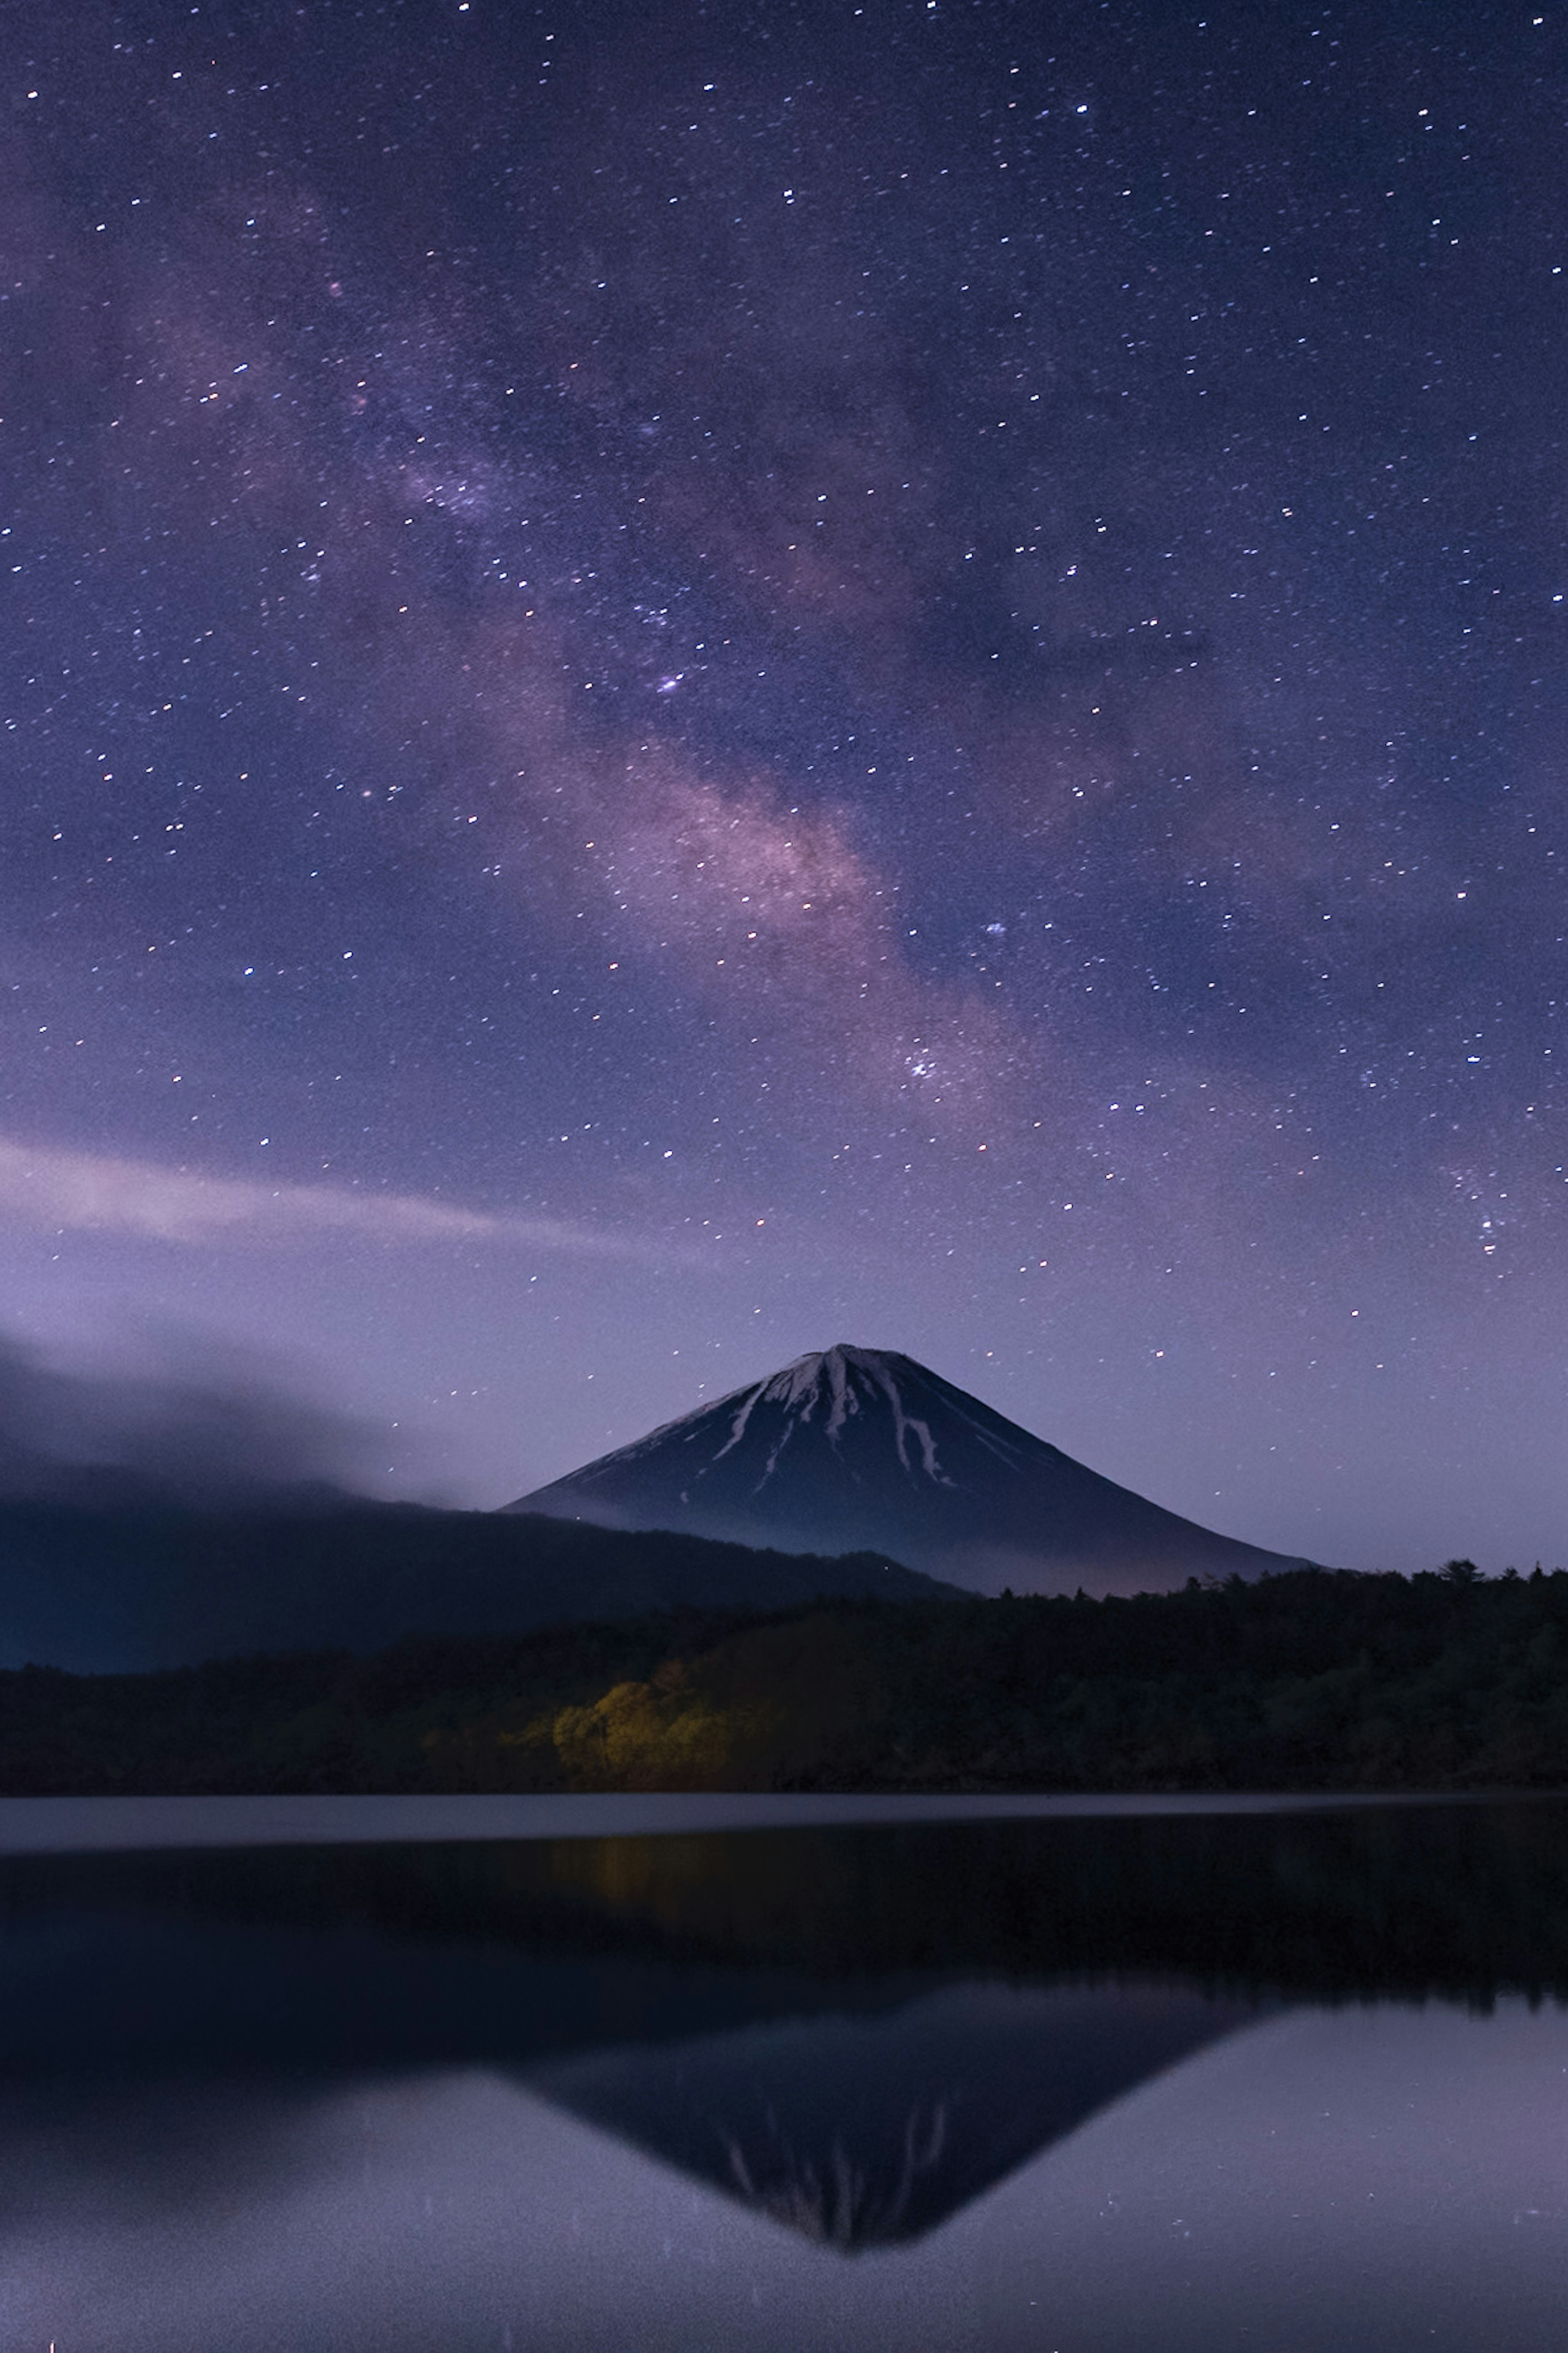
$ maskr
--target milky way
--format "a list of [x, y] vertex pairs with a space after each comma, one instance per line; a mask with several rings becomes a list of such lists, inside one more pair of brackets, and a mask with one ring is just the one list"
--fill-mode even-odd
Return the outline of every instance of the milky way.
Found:
[[1360, 1566], [1562, 1557], [1568, 1197], [1559, 1082], [1568, 621], [1561, 393], [1568, 374], [1563, 26], [1526, 8], [932, 5], [130, 5], [61, 0], [7, 63], [0, 161], [1, 995], [9, 1010], [0, 1133], [0, 1320], [15, 1345], [79, 1364], [221, 1345], [381, 1430], [385, 1486], [496, 1503], [792, 1356], [843, 1339], [908, 1351], [1115, 1478], [1250, 1541]]

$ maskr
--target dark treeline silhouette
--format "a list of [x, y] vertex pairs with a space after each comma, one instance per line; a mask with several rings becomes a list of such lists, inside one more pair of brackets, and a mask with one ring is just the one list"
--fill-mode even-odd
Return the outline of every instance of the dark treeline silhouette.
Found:
[[339, 1650], [367, 1655], [436, 1628], [451, 1634], [510, 1637], [570, 1619], [637, 1618], [678, 1608], [796, 1609], [825, 1594], [928, 1599], [954, 1590], [875, 1553], [822, 1559], [658, 1531], [617, 1530], [546, 1517], [297, 1496], [291, 1503], [197, 1506], [167, 1497], [134, 1500], [0, 1500], [0, 1662], [14, 1667], [30, 1660], [89, 1673], [145, 1672], [248, 1654]]
[[914, 1604], [839, 1599], [763, 1615], [700, 1609], [500, 1637], [410, 1640], [369, 1659], [337, 1651], [233, 1660], [150, 1674], [76, 1675], [37, 1667], [0, 1674], [0, 1787], [10, 1792], [641, 1789], [1102, 1790], [1525, 1788], [1568, 1784], [1568, 1574], [1485, 1578], [1459, 1561], [1415, 1577], [1310, 1570], [1121, 1600], [1008, 1596]]

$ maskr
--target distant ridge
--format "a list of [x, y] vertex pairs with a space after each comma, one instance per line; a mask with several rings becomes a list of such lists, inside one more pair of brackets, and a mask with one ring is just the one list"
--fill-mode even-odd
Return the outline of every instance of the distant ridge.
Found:
[[881, 1550], [910, 1567], [972, 1589], [1111, 1594], [1169, 1589], [1194, 1575], [1253, 1577], [1311, 1565], [1204, 1528], [1100, 1476], [904, 1355], [843, 1344], [812, 1354], [503, 1507], [626, 1529], [667, 1529], [733, 1542], [816, 1552]]
[[635, 1617], [679, 1609], [795, 1609], [824, 1595], [904, 1601], [943, 1599], [944, 1589], [878, 1552], [849, 1558], [805, 1558], [672, 1534], [629, 1534], [538, 1518], [340, 1502], [332, 1507], [205, 1511], [166, 1504], [115, 1510], [17, 1500], [0, 1504], [0, 1668], [33, 1663], [86, 1672], [131, 1672], [246, 1655], [326, 1651], [368, 1653], [416, 1635], [513, 1635], [554, 1623]]

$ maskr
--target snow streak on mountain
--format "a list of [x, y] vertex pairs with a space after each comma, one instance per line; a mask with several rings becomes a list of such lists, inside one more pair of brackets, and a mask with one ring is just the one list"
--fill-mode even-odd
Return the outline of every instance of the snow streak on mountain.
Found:
[[773, 1376], [669, 1424], [506, 1507], [624, 1527], [671, 1529], [761, 1546], [827, 1553], [880, 1549], [910, 1567], [979, 1590], [1127, 1592], [1170, 1589], [1193, 1575], [1252, 1576], [1303, 1564], [1205, 1529], [1101, 1477], [905, 1356], [843, 1345], [805, 1356]]

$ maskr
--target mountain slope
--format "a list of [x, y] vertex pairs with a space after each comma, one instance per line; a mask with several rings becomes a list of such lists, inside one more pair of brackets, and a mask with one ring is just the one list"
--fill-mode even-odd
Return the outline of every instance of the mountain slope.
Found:
[[1125, 1592], [1168, 1589], [1195, 1574], [1256, 1576], [1304, 1564], [1203, 1528], [1103, 1478], [906, 1356], [841, 1345], [795, 1363], [503, 1507], [623, 1528], [664, 1528], [737, 1542], [817, 1551], [875, 1548], [928, 1574], [980, 1590]]
[[115, 1511], [16, 1501], [0, 1504], [0, 1668], [34, 1663], [91, 1672], [136, 1671], [249, 1654], [342, 1649], [368, 1653], [409, 1636], [521, 1633], [553, 1622], [631, 1617], [683, 1607], [771, 1610], [796, 1607], [821, 1595], [938, 1599], [943, 1589], [881, 1556], [809, 1560], [677, 1535], [619, 1533], [540, 1518], [360, 1504], [312, 1510], [198, 1511], [169, 1505]]

